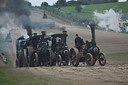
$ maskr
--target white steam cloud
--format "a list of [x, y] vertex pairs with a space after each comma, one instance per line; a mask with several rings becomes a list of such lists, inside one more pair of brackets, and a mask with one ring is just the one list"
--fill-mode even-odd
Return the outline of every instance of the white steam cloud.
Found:
[[122, 15], [120, 13], [116, 12], [112, 9], [108, 10], [105, 10], [104, 13], [98, 13], [96, 10], [94, 13], [95, 19], [97, 19], [99, 23], [98, 22], [98, 26], [100, 26], [100, 27], [105, 29], [106, 30], [112, 30], [117, 32], [121, 32], [119, 25], [119, 19], [120, 19]]
[[128, 26], [126, 29], [126, 32], [128, 32]]
[[8, 13], [3, 13], [0, 17], [1, 21], [0, 19], [0, 24], [1, 28], [0, 29], [0, 33], [4, 39], [6, 38], [7, 34], [11, 33], [11, 37], [13, 37], [13, 40], [18, 38], [18, 37], [23, 35], [26, 39], [28, 37], [27, 32], [24, 28], [23, 30], [23, 25], [18, 22], [18, 20], [14, 14]]

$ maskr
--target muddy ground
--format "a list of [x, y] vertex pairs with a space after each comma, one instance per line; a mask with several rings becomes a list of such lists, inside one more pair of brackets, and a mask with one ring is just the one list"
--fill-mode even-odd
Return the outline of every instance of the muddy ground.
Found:
[[[48, 75], [56, 77], [54, 78], [66, 79], [71, 81], [72, 83], [72, 85], [128, 85], [128, 63], [118, 63], [111, 60], [107, 60], [107, 62], [106, 66], [99, 66], [99, 64], [97, 62], [96, 65], [92, 67], [87, 67], [89, 66], [82, 64], [78, 66], [80, 67], [73, 67], [69, 66], [65, 67], [66, 66], [58, 67], [57, 66], [51, 67], [34, 67], [16, 68], [18, 69], [27, 71], [31, 72], [36, 75], [41, 75], [45, 74]], [[120, 33], [103, 31], [99, 30], [96, 30], [96, 39], [97, 45], [102, 49], [100, 50], [107, 54], [108, 53], [109, 53], [128, 52], [128, 34], [124, 34]], [[74, 47], [74, 42], [75, 34], [77, 33], [85, 40], [90, 40], [91, 38], [91, 34], [90, 29], [85, 29], [81, 27], [68, 25], [69, 24], [64, 24], [56, 22], [56, 24], [61, 26], [65, 26], [67, 31], [68, 31], [68, 42], [69, 48]], [[15, 67], [15, 58], [16, 60], [15, 51], [15, 40], [17, 36], [12, 32], [12, 35], [15, 36], [13, 43], [9, 43], [8, 46], [10, 57], [11, 60], [13, 64], [14, 69]], [[31, 19], [37, 21], [41, 20], [42, 18], [43, 13], [41, 11], [35, 10], [30, 11], [32, 12]], [[62, 31], [55, 29], [37, 29], [33, 31], [36, 32], [40, 33], [40, 31], [45, 30], [48, 32], [46, 33], [59, 33]], [[55, 21], [57, 20], [55, 18], [51, 18]]]

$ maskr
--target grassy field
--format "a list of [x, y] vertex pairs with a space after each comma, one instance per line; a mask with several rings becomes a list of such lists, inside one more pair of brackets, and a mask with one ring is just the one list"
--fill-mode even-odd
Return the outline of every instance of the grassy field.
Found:
[[[0, 85], [65, 85], [65, 84], [69, 85], [73, 85], [72, 82], [71, 83], [69, 79], [62, 78], [64, 79], [56, 78], [56, 77], [44, 74], [36, 75], [29, 72], [25, 70], [13, 68], [12, 67], [4, 66], [5, 67], [0, 67]], [[113, 60], [121, 61], [125, 62], [123, 61], [127, 62], [128, 60], [128, 52], [122, 52], [124, 53], [119, 53], [107, 54], [108, 57], [106, 58]]]
[[44, 74], [39, 75], [35, 75], [29, 72], [19, 69], [10, 68], [6, 67], [0, 67], [0, 85], [63, 85], [67, 84], [69, 85], [72, 83], [68, 81], [70, 80], [64, 79], [54, 78], [53, 76], [47, 75], [42, 75]]
[[76, 11], [74, 6], [64, 7], [60, 8], [63, 10], [71, 12], [76, 15], [79, 15], [75, 17], [81, 17], [87, 19], [91, 19], [95, 16], [93, 16], [94, 11], [98, 10], [96, 11], [99, 12], [103, 13], [105, 9], [106, 10], [113, 9], [116, 11], [122, 11], [122, 12], [125, 16], [126, 19], [128, 19], [128, 15], [127, 17], [128, 13], [127, 5], [128, 7], [128, 2], [120, 2], [122, 3], [117, 2], [115, 3], [109, 3], [101, 4], [91, 5], [87, 5], [83, 6], [82, 12], [80, 13], [79, 13]]
[[[121, 12], [123, 13], [125, 17], [124, 17], [127, 21], [128, 19], [128, 12], [127, 5], [128, 7], [128, 2], [114, 2], [116, 3], [111, 3], [99, 4], [87, 5], [83, 5], [82, 8], [83, 8], [81, 12], [79, 13], [75, 10], [75, 6], [69, 6], [61, 7], [60, 9], [53, 7], [38, 7], [44, 10], [50, 11], [49, 12], [51, 15], [52, 13], [52, 16], [59, 18], [64, 21], [68, 22], [69, 23], [73, 23], [73, 22], [77, 24], [78, 24], [82, 23], [80, 22], [86, 19], [89, 20], [94, 20], [95, 16], [94, 18], [94, 12], [96, 11], [102, 13], [106, 10], [112, 9], [116, 11], [117, 12]], [[59, 16], [61, 17], [58, 17]]]
[[124, 52], [120, 53], [115, 53], [107, 54], [107, 58], [111, 60], [119, 61], [128, 63], [128, 52]]

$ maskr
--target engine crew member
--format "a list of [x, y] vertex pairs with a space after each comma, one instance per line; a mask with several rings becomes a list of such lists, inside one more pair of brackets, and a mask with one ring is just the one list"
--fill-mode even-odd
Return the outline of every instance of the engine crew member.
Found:
[[80, 52], [81, 47], [84, 43], [83, 39], [78, 36], [78, 34], [76, 34], [75, 42], [75, 46], [78, 50]]
[[55, 52], [56, 44], [56, 39], [57, 38], [53, 37], [52, 42], [52, 46], [51, 47], [53, 52]]

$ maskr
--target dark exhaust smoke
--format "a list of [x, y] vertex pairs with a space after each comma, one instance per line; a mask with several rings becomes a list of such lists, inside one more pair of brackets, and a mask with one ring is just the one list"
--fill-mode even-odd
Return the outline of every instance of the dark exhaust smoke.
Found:
[[30, 15], [30, 11], [26, 1], [22, 0], [0, 0], [0, 14], [5, 13], [13, 13], [16, 17], [16, 19], [15, 24], [19, 24], [18, 23], [23, 25], [23, 28], [26, 29], [28, 35], [31, 36], [32, 34], [32, 29], [31, 31], [32, 26], [31, 25], [31, 21], [29, 17]]

